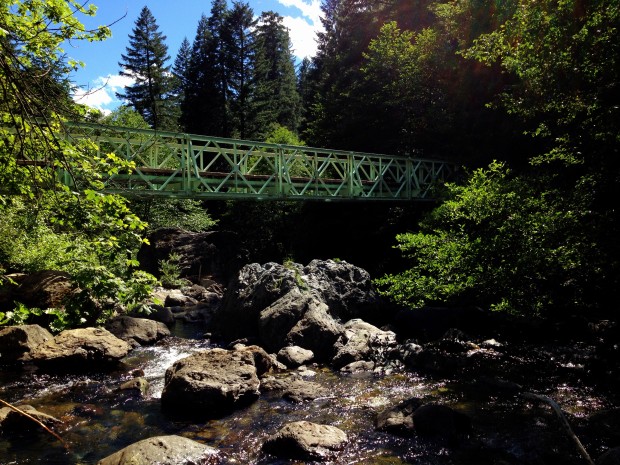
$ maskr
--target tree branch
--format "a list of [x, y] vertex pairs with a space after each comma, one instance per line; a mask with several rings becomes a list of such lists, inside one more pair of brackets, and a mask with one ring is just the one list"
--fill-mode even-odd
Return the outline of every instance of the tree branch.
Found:
[[562, 425], [573, 441], [576, 445], [581, 455], [589, 465], [596, 465], [589, 455], [579, 439], [575, 434], [572, 429], [559, 405], [552, 399], [546, 396], [527, 392], [523, 392], [522, 396], [527, 399], [546, 403], [550, 405], [558, 417], [560, 418]]
[[40, 421], [35, 418], [24, 411], [1, 399], [0, 398], [0, 403], [8, 407], [18, 413], [33, 421], [42, 427], [46, 431], [53, 436], [59, 440], [65, 449], [69, 448], [65, 441], [57, 434]]

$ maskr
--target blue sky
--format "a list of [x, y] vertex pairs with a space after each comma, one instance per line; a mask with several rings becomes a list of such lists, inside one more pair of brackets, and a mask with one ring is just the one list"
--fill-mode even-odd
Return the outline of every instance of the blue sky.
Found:
[[[193, 41], [200, 16], [204, 13], [209, 16], [212, 0], [92, 0], [99, 10], [94, 18], [85, 17], [80, 19], [88, 28], [118, 22], [111, 26], [112, 37], [103, 42], [88, 43], [84, 42], [66, 44], [65, 50], [68, 57], [84, 62], [85, 66], [72, 75], [72, 81], [79, 87], [74, 98], [80, 102], [107, 112], [117, 107], [120, 103], [114, 94], [130, 82], [119, 74], [118, 63], [128, 44], [128, 37], [142, 8], [147, 5], [156, 19], [160, 31], [167, 37], [166, 42], [172, 64], [183, 38]], [[248, 0], [249, 4], [257, 17], [263, 11], [273, 10], [281, 14], [290, 33], [293, 44], [293, 51], [298, 59], [313, 56], [316, 49], [316, 31], [321, 27], [320, 18], [320, 0]]]

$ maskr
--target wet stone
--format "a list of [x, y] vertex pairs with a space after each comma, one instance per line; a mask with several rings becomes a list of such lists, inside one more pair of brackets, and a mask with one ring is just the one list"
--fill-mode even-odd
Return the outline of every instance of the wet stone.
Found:
[[162, 465], [197, 464], [204, 465], [216, 465], [221, 463], [218, 451], [208, 446], [180, 436], [170, 435], [149, 438], [135, 443], [99, 461], [96, 465], [149, 465], [153, 464]]
[[127, 342], [133, 346], [152, 344], [165, 337], [171, 334], [166, 325], [160, 322], [143, 318], [136, 318], [128, 316], [120, 316], [107, 324], [106, 328], [117, 337]]
[[[26, 431], [43, 430], [35, 421], [23, 414], [9, 407], [0, 408], [0, 434], [22, 433]], [[63, 423], [56, 418], [41, 412], [29, 405], [21, 405], [15, 407], [48, 427]]]
[[71, 372], [84, 370], [103, 369], [115, 366], [127, 355], [130, 349], [130, 345], [124, 341], [116, 337], [108, 331], [102, 328], [79, 328], [81, 329], [65, 330], [51, 340], [37, 347], [32, 354], [33, 360], [42, 367]]
[[261, 392], [277, 392], [281, 393], [283, 398], [293, 402], [301, 402], [308, 401], [323, 397], [329, 396], [330, 391], [318, 383], [301, 379], [298, 375], [291, 375], [284, 378], [280, 378], [268, 377], [261, 380]]
[[400, 403], [394, 407], [385, 410], [379, 413], [375, 420], [375, 427], [379, 430], [402, 436], [409, 436], [415, 433], [412, 415], [415, 410], [419, 408], [422, 404], [421, 399], [413, 398]]
[[336, 452], [342, 450], [348, 441], [346, 433], [333, 426], [319, 424], [306, 421], [299, 421], [286, 424], [274, 435], [269, 437], [263, 445], [263, 451], [278, 457], [307, 460], [326, 460], [334, 456]]
[[291, 368], [296, 368], [300, 366], [308, 363], [312, 361], [314, 357], [314, 353], [310, 350], [308, 350], [298, 346], [288, 346], [281, 349], [277, 354], [278, 360], [288, 367]]
[[11, 364], [18, 362], [27, 362], [32, 360], [32, 353], [38, 347], [53, 339], [53, 335], [41, 326], [36, 325], [21, 325], [8, 327], [0, 330], [0, 365]]
[[124, 383], [119, 387], [123, 391], [128, 391], [136, 393], [142, 396], [145, 396], [147, 392], [149, 387], [149, 383], [146, 379], [142, 377], [138, 377]]
[[165, 373], [165, 384], [161, 399], [162, 407], [166, 413], [176, 416], [189, 417], [215, 418], [252, 403], [259, 397], [259, 381], [255, 359], [255, 353], [251, 350], [240, 350], [230, 351], [222, 349], [213, 349], [196, 353], [176, 362]]
[[596, 465], [620, 465], [620, 447], [616, 447], [611, 449], [607, 451], [599, 457], [596, 461]]

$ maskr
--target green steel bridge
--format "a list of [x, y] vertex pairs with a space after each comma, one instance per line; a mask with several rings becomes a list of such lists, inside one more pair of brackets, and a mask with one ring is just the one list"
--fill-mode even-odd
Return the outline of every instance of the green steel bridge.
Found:
[[[144, 130], [85, 123], [68, 123], [64, 136], [69, 141], [78, 143], [86, 139], [95, 143], [99, 156], [111, 153], [134, 163], [136, 168], [130, 173], [109, 175], [104, 178], [105, 192], [127, 195], [196, 198], [287, 200], [432, 200], [435, 187], [453, 176], [455, 166], [444, 161], [273, 144], [150, 130]], [[74, 181], [67, 173], [63, 173], [63, 182], [72, 187]]]

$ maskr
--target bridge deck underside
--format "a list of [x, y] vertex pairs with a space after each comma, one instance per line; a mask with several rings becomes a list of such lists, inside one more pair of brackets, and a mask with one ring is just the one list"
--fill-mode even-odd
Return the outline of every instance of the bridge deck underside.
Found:
[[435, 160], [338, 151], [305, 147], [279, 145], [219, 138], [82, 124], [74, 124], [66, 136], [75, 143], [84, 140], [95, 142], [97, 155], [113, 154], [134, 163], [135, 167], [130, 173], [108, 175], [104, 180], [105, 191], [130, 195], [199, 198], [311, 199], [330, 200], [398, 200], [431, 199], [434, 187], [447, 180], [452, 173], [452, 166], [445, 162]]

